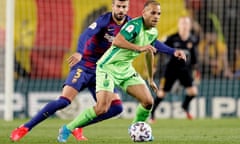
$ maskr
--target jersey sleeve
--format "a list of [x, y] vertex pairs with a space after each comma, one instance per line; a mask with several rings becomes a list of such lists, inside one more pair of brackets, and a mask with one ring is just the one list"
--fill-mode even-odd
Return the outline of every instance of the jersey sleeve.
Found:
[[157, 49], [157, 52], [161, 52], [164, 53], [171, 55], [173, 55], [175, 51], [175, 49], [170, 47], [165, 44], [160, 42], [159, 40], [155, 40], [152, 45]]
[[140, 30], [140, 26], [138, 24], [131, 21], [129, 21], [129, 22], [125, 24], [122, 28], [120, 32], [124, 37], [125, 39], [131, 42], [137, 35], [138, 34]]
[[108, 15], [103, 15], [101, 16], [94, 22], [90, 25], [89, 25], [87, 29], [85, 29], [83, 33], [80, 36], [78, 41], [78, 45], [77, 52], [81, 53], [82, 54], [84, 50], [85, 44], [87, 41], [88, 40], [95, 35], [104, 27], [108, 24], [110, 20], [110, 16]]

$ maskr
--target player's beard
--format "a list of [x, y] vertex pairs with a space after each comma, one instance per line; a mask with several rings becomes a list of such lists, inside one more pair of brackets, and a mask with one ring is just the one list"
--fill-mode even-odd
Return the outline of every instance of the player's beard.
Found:
[[155, 19], [151, 21], [151, 25], [152, 27], [156, 27], [158, 22], [159, 21]]
[[114, 16], [116, 20], [120, 21], [124, 19], [125, 17], [126, 16], [122, 13], [117, 13], [119, 14], [115, 13], [114, 12]]

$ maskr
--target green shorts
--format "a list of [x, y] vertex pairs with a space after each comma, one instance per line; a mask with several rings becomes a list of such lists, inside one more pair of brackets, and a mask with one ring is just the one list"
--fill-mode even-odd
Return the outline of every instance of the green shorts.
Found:
[[145, 81], [142, 78], [135, 70], [131, 65], [127, 66], [126, 65], [122, 66], [117, 65], [104, 65], [103, 67], [97, 66], [96, 73], [96, 92], [103, 90], [107, 91], [114, 92], [114, 87], [116, 87], [116, 86], [121, 88], [125, 91], [126, 91], [128, 86], [142, 84], [146, 85]]

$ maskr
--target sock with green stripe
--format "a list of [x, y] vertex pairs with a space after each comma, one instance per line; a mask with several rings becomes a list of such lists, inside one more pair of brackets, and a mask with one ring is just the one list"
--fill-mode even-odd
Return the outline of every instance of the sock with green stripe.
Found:
[[149, 110], [145, 108], [140, 104], [139, 104], [136, 110], [136, 115], [132, 123], [134, 123], [140, 121], [147, 121], [145, 120], [149, 117], [151, 110], [152, 109]]
[[93, 107], [85, 110], [78, 116], [72, 121], [68, 124], [66, 126], [69, 130], [73, 131], [76, 128], [86, 124], [90, 122], [88, 121], [91, 121], [98, 116], [96, 114]]

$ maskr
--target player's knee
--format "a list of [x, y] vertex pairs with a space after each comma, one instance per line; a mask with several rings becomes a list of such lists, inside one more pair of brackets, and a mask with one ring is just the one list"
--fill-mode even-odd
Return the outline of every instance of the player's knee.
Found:
[[154, 101], [153, 103], [153, 99], [149, 99], [147, 100], [143, 102], [142, 101], [142, 106], [147, 109], [151, 109], [153, 105]]
[[148, 104], [144, 106], [145, 108], [149, 110], [152, 109], [153, 105], [154, 104]]
[[75, 88], [71, 87], [72, 86], [65, 85], [62, 91], [62, 97], [64, 97], [71, 101], [72, 102], [75, 98], [77, 96], [78, 92]]
[[96, 115], [100, 115], [106, 113], [108, 111], [109, 107], [105, 106], [107, 105], [96, 104], [95, 109]]
[[107, 111], [107, 109], [96, 107], [95, 111], [96, 113], [96, 115], [101, 115], [106, 113]]
[[166, 94], [163, 90], [158, 90], [157, 95], [159, 98], [164, 98]]
[[68, 98], [61, 96], [61, 97], [53, 102], [54, 103], [56, 103], [54, 104], [59, 106], [59, 110], [60, 109], [67, 107], [70, 103], [71, 105], [71, 100], [68, 99]]
[[198, 95], [198, 90], [196, 86], [194, 86], [187, 88], [186, 91], [188, 95], [194, 96]]

